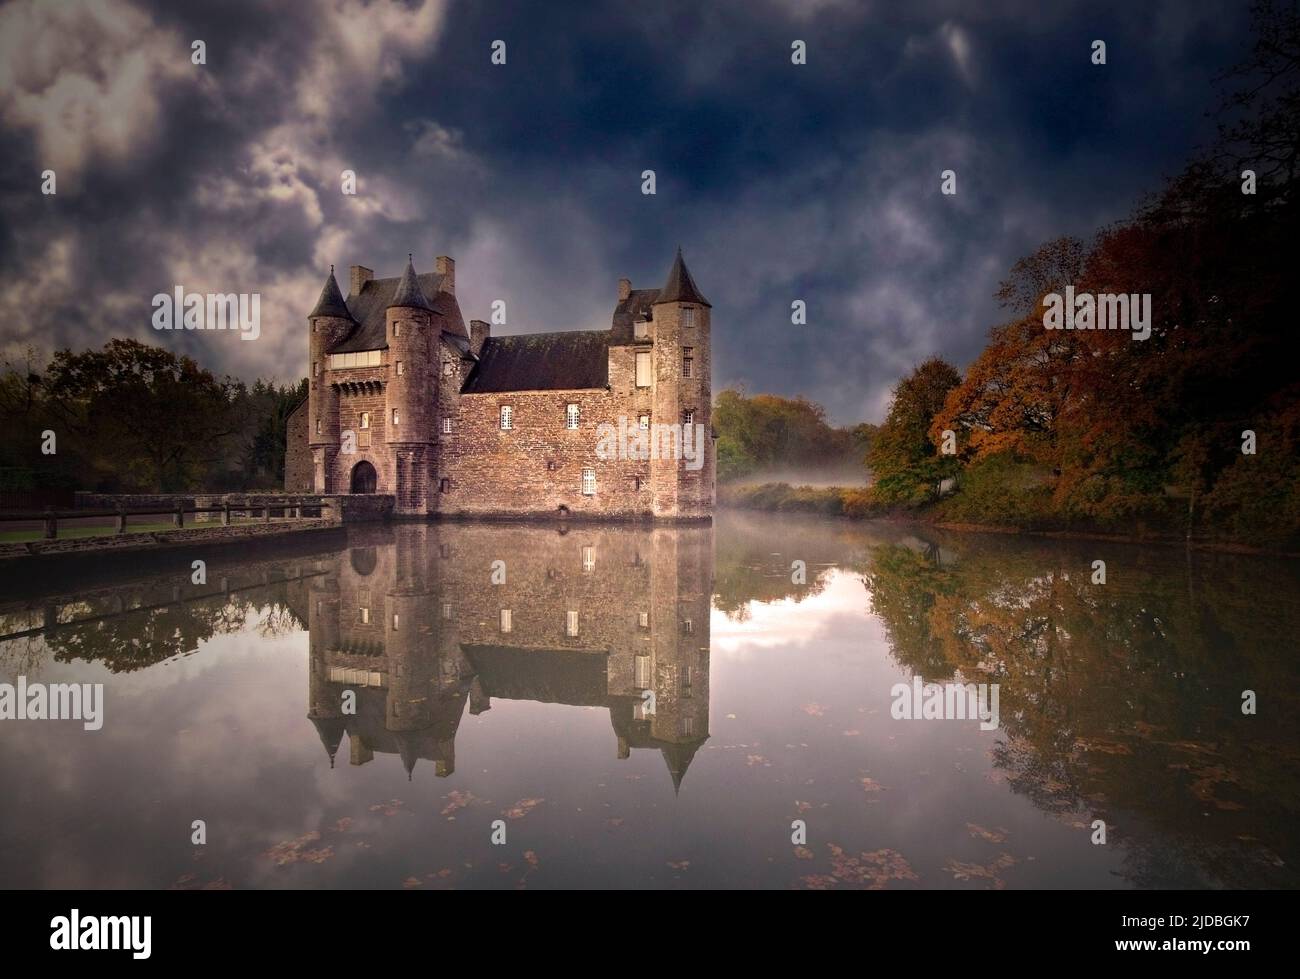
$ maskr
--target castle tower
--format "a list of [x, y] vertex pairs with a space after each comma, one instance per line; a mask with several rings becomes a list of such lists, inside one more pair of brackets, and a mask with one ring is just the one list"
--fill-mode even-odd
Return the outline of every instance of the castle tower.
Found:
[[709, 518], [714, 500], [715, 453], [711, 435], [711, 380], [710, 303], [703, 297], [686, 266], [679, 247], [666, 282], [652, 306], [654, 378], [652, 418], [654, 425], [681, 425], [682, 440], [677, 459], [664, 450], [666, 441], [660, 436], [658, 456], [649, 463], [654, 516], [681, 518]]
[[391, 456], [394, 485], [388, 488], [395, 495], [395, 513], [423, 514], [427, 511], [434, 436], [432, 406], [437, 403], [437, 374], [434, 363], [437, 339], [432, 330], [433, 308], [421, 289], [410, 258], [385, 314], [388, 355], [384, 429]]
[[338, 391], [329, 382], [329, 350], [349, 334], [357, 325], [341, 294], [332, 267], [316, 306], [308, 315], [310, 368], [308, 402], [308, 444], [311, 452], [313, 469], [313, 491], [319, 493], [346, 492], [346, 488], [334, 485], [333, 473], [340, 440]]

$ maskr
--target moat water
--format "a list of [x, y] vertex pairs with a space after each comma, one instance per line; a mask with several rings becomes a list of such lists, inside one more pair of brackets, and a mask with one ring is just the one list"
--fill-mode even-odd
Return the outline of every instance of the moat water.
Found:
[[[187, 888], [364, 887], [427, 889], [587, 887], [944, 888], [1295, 887], [1300, 881], [1300, 565], [1291, 561], [1104, 543], [958, 534], [894, 525], [724, 512], [711, 528], [438, 524], [353, 529], [345, 547], [322, 553], [211, 563], [205, 584], [193, 584], [189, 568], [1, 603], [0, 681], [103, 683], [104, 725], [94, 732], [75, 721], [0, 720], [0, 887]], [[896, 719], [894, 686], [921, 682], [998, 684], [998, 727], [986, 731], [977, 719]], [[1092, 563], [1106, 561], [1106, 584], [1093, 584]], [[1254, 691], [1254, 713], [1243, 713], [1243, 691]]]

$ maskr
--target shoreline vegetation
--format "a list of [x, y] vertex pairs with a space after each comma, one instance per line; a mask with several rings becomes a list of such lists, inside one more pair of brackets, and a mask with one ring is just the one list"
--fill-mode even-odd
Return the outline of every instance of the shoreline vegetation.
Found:
[[944, 500], [929, 508], [910, 508], [883, 503], [875, 497], [870, 487], [816, 486], [769, 482], [753, 484], [726, 484], [718, 486], [717, 501], [719, 506], [735, 510], [834, 517], [849, 520], [875, 520], [924, 526], [965, 533], [1024, 535], [1049, 539], [1110, 541], [1128, 544], [1156, 544], [1164, 546], [1184, 546], [1191, 549], [1300, 559], [1300, 550], [1250, 543], [1223, 537], [1202, 536], [1189, 538], [1170, 525], [1162, 527], [1147, 521], [1139, 522], [1136, 530], [1123, 530], [1119, 528], [1085, 527], [1046, 522], [1027, 525], [960, 515], [955, 508], [943, 506]]

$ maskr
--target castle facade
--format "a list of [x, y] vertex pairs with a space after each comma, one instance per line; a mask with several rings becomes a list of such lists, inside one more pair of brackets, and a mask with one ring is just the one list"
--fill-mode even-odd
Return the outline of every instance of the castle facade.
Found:
[[289, 492], [389, 494], [394, 497], [394, 513], [406, 516], [551, 516], [708, 520], [715, 503], [716, 456], [711, 424], [710, 306], [697, 287], [679, 251], [662, 289], [635, 289], [621, 278], [610, 329], [492, 337], [486, 321], [465, 322], [455, 295], [455, 261], [439, 256], [433, 273], [417, 274], [411, 262], [399, 278], [375, 279], [371, 269], [353, 265], [346, 300], [331, 271], [309, 320], [309, 396], [289, 418], [286, 487]]

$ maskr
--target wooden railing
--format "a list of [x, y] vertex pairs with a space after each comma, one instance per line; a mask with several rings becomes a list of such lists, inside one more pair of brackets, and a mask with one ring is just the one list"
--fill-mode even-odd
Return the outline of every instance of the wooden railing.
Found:
[[254, 518], [260, 514], [264, 523], [271, 523], [273, 511], [280, 511], [280, 519], [319, 519], [314, 516], [304, 516], [304, 511], [324, 511], [339, 505], [335, 501], [312, 496], [297, 497], [287, 496], [260, 500], [234, 503], [227, 501], [215, 506], [186, 505], [182, 500], [170, 507], [96, 508], [55, 510], [51, 508], [31, 511], [11, 511], [0, 513], [0, 523], [27, 522], [43, 522], [45, 539], [57, 539], [59, 522], [110, 517], [116, 519], [116, 534], [127, 534], [129, 518], [139, 516], [170, 516], [174, 527], [184, 528], [186, 515], [213, 513], [221, 515], [220, 526], [230, 526], [232, 515], [247, 514]]

